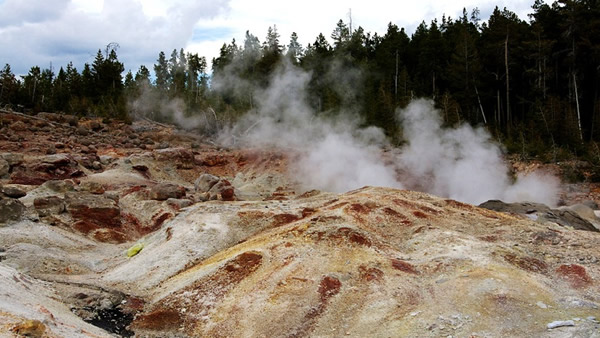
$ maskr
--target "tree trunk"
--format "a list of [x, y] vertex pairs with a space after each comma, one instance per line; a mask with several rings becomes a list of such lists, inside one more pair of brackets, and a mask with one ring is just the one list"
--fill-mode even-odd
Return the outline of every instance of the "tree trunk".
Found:
[[34, 83], [32, 95], [32, 102], [35, 106], [35, 95], [37, 82], [37, 78], [34, 78]]
[[478, 91], [476, 84], [475, 86], [475, 90], [477, 97], [479, 105], [481, 112], [483, 118], [484, 124], [487, 124], [486, 116], [485, 115], [483, 108]]
[[553, 162], [556, 162], [556, 154], [557, 156], [556, 144], [553, 135], [550, 130], [548, 123], [543, 110], [544, 109], [540, 108], [540, 112], [542, 116], [545, 126], [547, 131], [550, 136], [552, 144], [553, 154]]
[[435, 92], [436, 94], [436, 86], [435, 82], [436, 82], [435, 70], [432, 75], [432, 88], [433, 92], [432, 94], [434, 101], [436, 97]]
[[510, 90], [509, 81], [509, 75], [508, 54], [508, 39], [509, 37], [508, 32], [506, 37], [505, 44], [505, 63], [506, 85], [506, 121], [507, 131], [511, 130], [510, 129], [511, 118], [510, 107], [510, 95], [509, 88]]
[[499, 80], [499, 74], [495, 73], [494, 74], [496, 78], [497, 96], [497, 105], [495, 115], [494, 114], [495, 118], [496, 125], [500, 125], [502, 124], [501, 117], [501, 104], [500, 99]]
[[398, 98], [398, 76], [399, 68], [398, 70], [399, 56], [398, 51], [396, 48], [395, 59], [395, 99], [397, 102]]
[[575, 73], [573, 73], [573, 80], [575, 95], [576, 106], [577, 112], [577, 118], [579, 133], [580, 139], [583, 141], [582, 129], [581, 124], [580, 105], [579, 106], [578, 91], [576, 77]]

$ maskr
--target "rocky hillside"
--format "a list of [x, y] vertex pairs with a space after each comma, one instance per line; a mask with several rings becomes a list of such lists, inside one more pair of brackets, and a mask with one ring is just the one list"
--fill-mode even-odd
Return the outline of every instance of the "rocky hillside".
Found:
[[559, 210], [531, 204], [508, 205], [491, 201], [482, 208], [418, 192], [372, 187], [367, 187], [341, 194], [299, 189], [300, 185], [287, 175], [287, 163], [295, 160], [293, 154], [274, 150], [220, 148], [201, 139], [149, 121], [140, 121], [129, 124], [42, 113], [34, 117], [2, 112], [0, 127], [0, 337], [28, 336], [43, 337], [173, 336], [180, 337], [523, 337], [600, 337], [600, 236], [594, 203]]

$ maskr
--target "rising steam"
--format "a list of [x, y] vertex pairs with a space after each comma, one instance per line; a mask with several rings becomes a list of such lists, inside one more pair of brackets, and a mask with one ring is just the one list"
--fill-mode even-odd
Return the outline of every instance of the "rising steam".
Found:
[[[475, 204], [491, 199], [501, 199], [508, 202], [521, 201], [531, 201], [555, 205], [559, 188], [559, 180], [552, 176], [535, 173], [512, 180], [500, 148], [483, 128], [474, 128], [465, 124], [452, 128], [443, 128], [439, 112], [434, 107], [432, 101], [423, 99], [415, 100], [404, 109], [397, 110], [398, 121], [402, 126], [406, 143], [403, 147], [387, 152], [385, 161], [382, 149], [389, 146], [382, 131], [376, 127], [360, 128], [359, 116], [348, 113], [331, 119], [318, 114], [310, 107], [306, 89], [312, 75], [286, 62], [273, 75], [267, 90], [256, 90], [254, 94], [256, 107], [233, 126], [221, 134], [220, 141], [224, 143], [252, 146], [274, 146], [291, 148], [300, 153], [300, 157], [291, 168], [292, 173], [305, 188], [342, 192], [368, 185], [415, 189]], [[220, 86], [219, 79], [215, 79], [216, 86]]]
[[191, 115], [185, 113], [186, 105], [183, 99], [179, 98], [174, 98], [170, 99], [160, 95], [157, 91], [153, 90], [150, 86], [142, 85], [138, 96], [129, 99], [128, 106], [131, 117], [138, 119], [147, 118], [157, 121], [172, 123], [186, 130], [200, 130], [206, 134], [212, 133], [217, 127], [218, 122], [214, 112], [210, 110], [198, 111]]
[[488, 132], [482, 128], [474, 128], [465, 123], [455, 128], [443, 128], [440, 113], [433, 106], [431, 100], [414, 100], [407, 108], [398, 111], [398, 118], [402, 125], [407, 144], [399, 150], [397, 165], [402, 171], [401, 179], [408, 188], [421, 190], [438, 195], [476, 204], [491, 199], [501, 199], [508, 202], [525, 201], [533, 201], [552, 205], [556, 204], [559, 187], [559, 180], [553, 176], [536, 173], [518, 177], [514, 182], [510, 177], [499, 146], [492, 140]]

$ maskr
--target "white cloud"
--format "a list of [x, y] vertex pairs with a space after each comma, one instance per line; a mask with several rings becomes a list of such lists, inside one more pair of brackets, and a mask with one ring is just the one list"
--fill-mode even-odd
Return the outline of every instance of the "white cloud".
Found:
[[[150, 65], [154, 63], [161, 49], [168, 53], [173, 49], [185, 47], [192, 37], [195, 25], [202, 20], [206, 20], [221, 14], [227, 10], [227, 0], [204, 1], [192, 3], [184, 1], [175, 2], [165, 9], [150, 5], [145, 5], [137, 0], [104, 0], [99, 8], [97, 1], [91, 5], [78, 1], [72, 2], [64, 0], [50, 2], [43, 0], [22, 1], [18, 0], [5, 0], [0, 7], [0, 39], [7, 48], [0, 48], [0, 63], [10, 63], [16, 74], [25, 74], [31, 66], [38, 65], [46, 68], [51, 61], [55, 67], [65, 66], [71, 60], [80, 70], [85, 62], [91, 63], [97, 50], [102, 48], [111, 42], [118, 42], [120, 46], [118, 53], [120, 60], [125, 63], [126, 68], [135, 72], [140, 64]], [[145, 7], [153, 14], [147, 16]], [[160, 12], [164, 15], [153, 15]]]
[[9, 63], [17, 74], [24, 74], [33, 65], [48, 66], [51, 61], [55, 67], [63, 66], [72, 60], [80, 70], [84, 62], [92, 62], [96, 51], [111, 42], [118, 42], [121, 47], [118, 52], [119, 57], [125, 64], [126, 68], [135, 72], [141, 63], [151, 67], [161, 50], [169, 54], [172, 49], [185, 48], [205, 56], [209, 61], [218, 54], [220, 46], [234, 38], [241, 44], [247, 29], [263, 41], [269, 26], [276, 25], [281, 36], [281, 43], [286, 45], [292, 32], [297, 32], [301, 43], [305, 45], [314, 41], [320, 32], [329, 37], [339, 19], [348, 22], [348, 12], [352, 11], [353, 27], [361, 26], [368, 32], [385, 34], [389, 21], [405, 28], [409, 35], [422, 20], [428, 22], [445, 14], [457, 19], [465, 6], [469, 12], [477, 6], [481, 9], [481, 19], [487, 19], [496, 4], [501, 8], [506, 7], [525, 19], [533, 1], [516, 1], [466, 0], [460, 3], [438, 0], [402, 1], [372, 0], [367, 2], [355, 0], [338, 1], [307, 0], [300, 2], [293, 2], [277, 0], [209, 0], [197, 1], [175, 0], [0, 0], [0, 64]]

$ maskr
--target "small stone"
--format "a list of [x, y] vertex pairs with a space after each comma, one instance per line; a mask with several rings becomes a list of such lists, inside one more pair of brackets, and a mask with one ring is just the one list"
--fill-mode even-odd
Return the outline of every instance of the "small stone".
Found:
[[28, 130], [29, 127], [23, 122], [21, 121], [17, 121], [10, 126], [11, 130], [16, 131], [24, 131]]
[[77, 133], [82, 136], [87, 136], [89, 133], [88, 129], [87, 129], [84, 127], [81, 126], [77, 128]]
[[4, 186], [0, 188], [1, 192], [5, 195], [12, 198], [20, 198], [26, 196], [26, 192], [19, 188], [12, 186]]
[[47, 181], [41, 185], [55, 192], [62, 193], [64, 193], [70, 191], [74, 191], [74, 184], [72, 181], [68, 180], [49, 180], [51, 181]]
[[162, 184], [158, 184], [154, 186], [150, 189], [150, 193], [149, 195], [150, 199], [163, 201], [169, 199], [169, 198], [180, 199], [186, 195], [185, 188], [181, 186], [173, 184], [164, 183]]
[[102, 155], [98, 158], [100, 158], [100, 163], [104, 165], [107, 165], [111, 163], [114, 159], [112, 156], [106, 155]]
[[167, 204], [172, 207], [176, 210], [180, 210], [181, 209], [189, 206], [193, 204], [193, 202], [191, 200], [187, 199], [180, 199], [170, 198], [166, 200], [166, 202]]
[[99, 122], [95, 121], [91, 121], [89, 124], [90, 129], [93, 131], [97, 132], [103, 129], [103, 125]]
[[550, 323], [547, 324], [547, 328], [550, 329], [552, 329], [560, 327], [571, 326], [575, 326], [575, 324], [573, 320], [569, 320], [565, 321], [554, 321]]
[[535, 304], [539, 307], [543, 309], [547, 309], [548, 307], [547, 305], [540, 301], [539, 301]]

